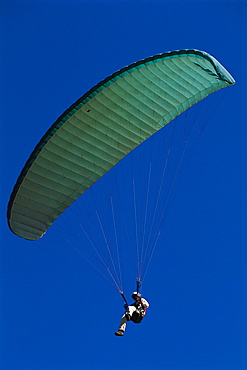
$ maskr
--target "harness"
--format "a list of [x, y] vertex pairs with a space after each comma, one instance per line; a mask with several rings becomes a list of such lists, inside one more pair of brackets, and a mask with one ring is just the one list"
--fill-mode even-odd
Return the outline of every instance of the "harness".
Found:
[[141, 302], [140, 303], [136, 302], [137, 303], [131, 304], [136, 307], [136, 309], [133, 313], [130, 319], [132, 321], [135, 323], [140, 323], [145, 315], [145, 310]]
[[[133, 312], [132, 317], [129, 313], [128, 309], [129, 305], [128, 304], [125, 296], [123, 292], [120, 291], [119, 293], [120, 293], [125, 303], [124, 308], [125, 306], [126, 311], [125, 316], [127, 320], [128, 321], [132, 321], [135, 323], [140, 323], [145, 315], [146, 311], [142, 303], [141, 298], [140, 299], [140, 300], [130, 305], [136, 307], [136, 310]], [[136, 290], [138, 294], [142, 284], [139, 278], [137, 278], [136, 283]]]

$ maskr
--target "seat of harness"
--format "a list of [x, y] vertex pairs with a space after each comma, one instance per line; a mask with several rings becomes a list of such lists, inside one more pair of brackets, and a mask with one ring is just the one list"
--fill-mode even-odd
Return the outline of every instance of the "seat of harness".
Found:
[[141, 309], [140, 311], [140, 309], [136, 309], [132, 314], [132, 316], [128, 315], [130, 316], [127, 318], [135, 323], [140, 323], [142, 320], [145, 314], [145, 311]]

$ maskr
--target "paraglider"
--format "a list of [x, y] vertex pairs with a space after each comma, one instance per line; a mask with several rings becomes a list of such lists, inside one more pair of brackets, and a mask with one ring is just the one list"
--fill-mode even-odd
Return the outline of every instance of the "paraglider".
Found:
[[[201, 100], [216, 91], [235, 83], [234, 79], [224, 67], [213, 57], [205, 52], [193, 49], [184, 49], [156, 55], [139, 61], [121, 69], [99, 83], [86, 93], [61, 115], [40, 140], [31, 154], [20, 174], [10, 197], [7, 213], [8, 224], [11, 231], [21, 238], [34, 241], [42, 237], [57, 218], [96, 182], [143, 142]], [[153, 253], [160, 231], [160, 225], [152, 242], [150, 232], [146, 232], [140, 245], [141, 251], [136, 253], [139, 259], [137, 276], [140, 281]], [[99, 255], [116, 287], [122, 295], [122, 291], [114, 272], [105, 263], [100, 250]], [[138, 307], [134, 306], [136, 311], [140, 304], [143, 313], [148, 306], [137, 294]], [[146, 229], [148, 223], [145, 210], [143, 224]], [[151, 250], [144, 250], [145, 244], [153, 245]], [[159, 189], [155, 210], [162, 194]], [[155, 222], [153, 216], [149, 223], [151, 227]], [[103, 232], [107, 250], [109, 245]], [[151, 172], [150, 170], [148, 186], [150, 187]], [[125, 318], [134, 316], [132, 311]], [[97, 217], [101, 227], [103, 222]], [[167, 151], [170, 155], [170, 146]]]
[[141, 294], [137, 292], [133, 292], [132, 295], [133, 300], [134, 298], [134, 303], [133, 303], [129, 306], [126, 304], [124, 305], [125, 313], [122, 317], [120, 323], [118, 331], [114, 333], [117, 336], [123, 336], [126, 329], [126, 323], [131, 320], [132, 322], [136, 323], [140, 323], [146, 314], [147, 309], [149, 305], [148, 301], [144, 298], [142, 298]]

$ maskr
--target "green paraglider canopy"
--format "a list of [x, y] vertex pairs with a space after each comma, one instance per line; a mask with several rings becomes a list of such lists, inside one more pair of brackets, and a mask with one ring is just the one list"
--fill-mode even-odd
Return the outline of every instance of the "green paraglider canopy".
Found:
[[218, 61], [207, 53], [196, 50], [179, 50], [158, 55], [139, 61], [118, 71], [101, 82], [84, 95], [80, 99], [61, 115], [38, 143], [24, 167], [13, 190], [9, 203], [7, 216], [10, 229], [17, 235], [25, 239], [36, 240], [42, 236], [57, 217], [93, 184], [138, 145], [190, 107], [214, 92], [235, 83], [234, 79]]

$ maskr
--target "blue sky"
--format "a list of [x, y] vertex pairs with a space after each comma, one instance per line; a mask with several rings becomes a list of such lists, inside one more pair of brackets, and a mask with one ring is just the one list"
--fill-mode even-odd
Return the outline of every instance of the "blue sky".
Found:
[[[240, 370], [246, 368], [247, 329], [246, 304], [246, 94], [246, 1], [137, 1], [5, 1], [1, 1], [1, 79], [2, 83], [1, 100], [1, 174], [1, 356], [0, 361], [2, 369], [72, 369], [95, 369]], [[237, 81], [235, 85], [217, 93], [217, 106], [194, 152], [179, 188], [175, 195], [143, 285], [143, 294], [150, 302], [149, 314], [139, 326], [129, 323], [127, 333], [122, 339], [113, 335], [123, 311], [121, 298], [115, 290], [96, 274], [90, 266], [73, 253], [49, 239], [34, 243], [19, 238], [9, 231], [6, 220], [6, 209], [11, 191], [22, 168], [37, 142], [61, 113], [93, 86], [115, 71], [137, 60], [163, 52], [184, 48], [193, 48], [206, 51], [218, 59], [230, 72]], [[132, 268], [127, 266], [125, 291], [128, 298], [135, 287]], [[110, 177], [101, 185], [109, 189]]]

